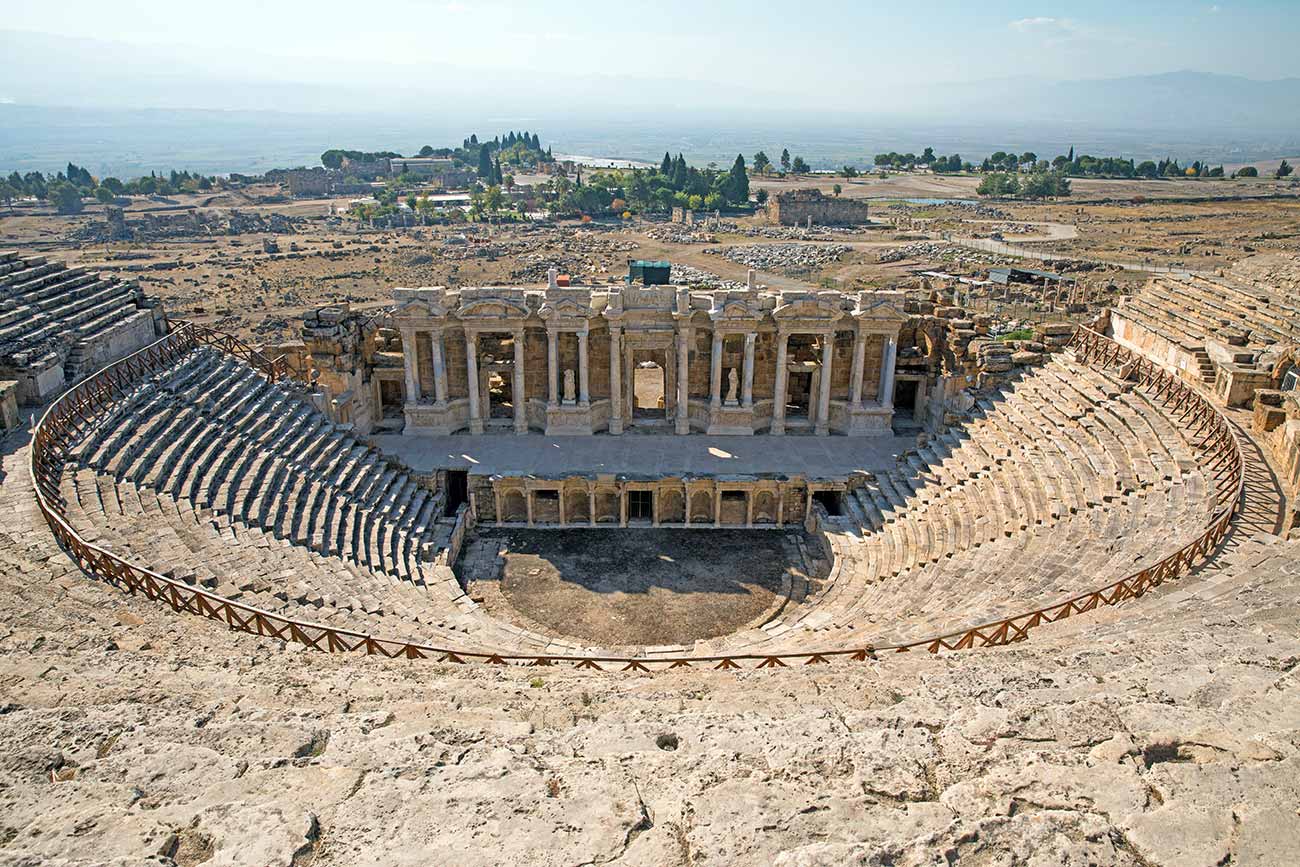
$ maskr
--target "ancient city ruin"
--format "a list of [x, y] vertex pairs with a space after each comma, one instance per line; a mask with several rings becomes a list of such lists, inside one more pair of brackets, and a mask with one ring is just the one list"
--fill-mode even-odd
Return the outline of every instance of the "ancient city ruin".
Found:
[[344, 200], [405, 176], [427, 198], [475, 170], [442, 155], [279, 172], [275, 181], [157, 202], [140, 195], [75, 218], [29, 202], [1, 220], [0, 383], [0, 599], [0, 862], [20, 864], [711, 864], [1290, 864], [1299, 850], [1296, 659], [1300, 659], [1300, 250], [1291, 188], [1265, 187], [1260, 201], [1135, 202], [1128, 189], [1080, 202], [946, 201], [927, 195], [932, 175], [854, 180], [843, 197], [768, 175], [769, 205], [564, 218], [535, 211], [559, 165], [517, 179], [518, 220], [439, 213], [426, 202], [376, 217]]

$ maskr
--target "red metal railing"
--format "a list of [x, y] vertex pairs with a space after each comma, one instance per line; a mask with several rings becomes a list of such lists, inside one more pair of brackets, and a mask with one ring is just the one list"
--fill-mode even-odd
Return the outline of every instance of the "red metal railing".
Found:
[[271, 359], [231, 336], [191, 323], [183, 323], [165, 338], [89, 377], [59, 398], [45, 413], [35, 429], [29, 465], [39, 507], [59, 542], [83, 570], [123, 590], [169, 605], [175, 611], [203, 616], [242, 632], [279, 639], [326, 652], [350, 652], [457, 663], [520, 664], [543, 666], [563, 663], [578, 669], [648, 672], [698, 666], [718, 669], [767, 668], [874, 659], [883, 653], [922, 650], [932, 653], [1005, 645], [1027, 639], [1032, 629], [1104, 606], [1121, 604], [1179, 576], [1212, 555], [1228, 533], [1245, 493], [1243, 456], [1234, 431], [1224, 416], [1198, 392], [1165, 370], [1090, 329], [1077, 328], [1070, 344], [1080, 362], [1103, 368], [1114, 367], [1186, 427], [1215, 486], [1215, 507], [1204, 533], [1158, 562], [1118, 581], [1027, 612], [903, 644], [816, 649], [769, 654], [654, 657], [519, 654], [458, 647], [445, 647], [380, 637], [294, 619], [235, 601], [134, 564], [82, 538], [67, 521], [59, 486], [68, 447], [80, 428], [150, 375], [164, 371], [197, 346], [211, 346], [245, 360], [273, 381], [286, 375], [283, 359]]

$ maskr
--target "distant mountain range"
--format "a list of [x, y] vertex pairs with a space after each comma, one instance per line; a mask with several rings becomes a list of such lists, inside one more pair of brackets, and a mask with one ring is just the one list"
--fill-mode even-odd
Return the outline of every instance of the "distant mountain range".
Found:
[[1300, 135], [1300, 79], [1258, 81], [1236, 76], [1187, 71], [1156, 75], [1064, 81], [1013, 78], [916, 85], [861, 95], [863, 106], [845, 110], [843, 93], [768, 92], [761, 84], [748, 87], [633, 75], [570, 75], [560, 65], [553, 76], [522, 75], [516, 70], [484, 71], [431, 62], [401, 66], [374, 57], [363, 64], [340, 64], [329, 59], [237, 58], [184, 46], [135, 45], [108, 40], [79, 39], [22, 31], [0, 30], [0, 100], [25, 105], [306, 112], [399, 113], [434, 105], [443, 116], [469, 120], [485, 114], [610, 117], [648, 110], [719, 118], [720, 122], [812, 119], [850, 124], [871, 120], [976, 123], [1049, 123], [1066, 127], [1099, 126], [1133, 131], [1232, 132], [1268, 137]]
[[72, 160], [98, 173], [127, 174], [182, 167], [209, 172], [247, 171], [314, 163], [329, 146], [414, 152], [421, 144], [452, 145], [465, 136], [535, 128], [557, 151], [658, 161], [665, 149], [683, 152], [691, 162], [728, 164], [736, 154], [789, 147], [816, 168], [869, 164], [873, 153], [891, 150], [920, 152], [926, 146], [976, 159], [998, 149], [1032, 150], [1041, 155], [1064, 153], [1072, 146], [1080, 153], [1241, 163], [1300, 153], [1300, 78], [1268, 81], [1193, 71], [1116, 78], [1063, 81], [1011, 78], [880, 88], [848, 97], [861, 102], [845, 109], [843, 93], [798, 93], [635, 75], [573, 75], [560, 67], [554, 76], [521, 75], [517, 70], [478, 71], [434, 62], [403, 66], [372, 58], [363, 64], [222, 54], [215, 48], [147, 45], [0, 29], [0, 169], [53, 170]]

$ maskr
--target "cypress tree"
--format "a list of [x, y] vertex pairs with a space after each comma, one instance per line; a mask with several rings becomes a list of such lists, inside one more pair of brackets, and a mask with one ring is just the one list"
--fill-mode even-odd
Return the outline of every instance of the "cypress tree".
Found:
[[670, 154], [666, 151], [659, 170], [662, 175], [669, 176], [673, 175], [674, 164]]

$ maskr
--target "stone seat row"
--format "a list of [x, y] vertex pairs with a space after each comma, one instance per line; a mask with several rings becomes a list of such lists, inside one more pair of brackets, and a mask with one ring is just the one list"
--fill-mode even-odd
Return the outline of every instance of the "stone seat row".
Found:
[[1007, 388], [1001, 396], [982, 401], [968, 424], [930, 442], [893, 471], [879, 475], [844, 496], [844, 515], [823, 521], [836, 563], [829, 580], [802, 605], [762, 628], [696, 647], [699, 652], [741, 648], [759, 652], [909, 640], [1007, 615], [1125, 576], [1201, 533], [1214, 507], [1213, 489], [1176, 425], [1142, 394], [1072, 361], [1056, 360]]
[[68, 515], [84, 538], [130, 560], [146, 564], [171, 578], [205, 588], [234, 601], [293, 618], [374, 635], [458, 646], [482, 642], [487, 647], [512, 647], [540, 652], [549, 642], [487, 618], [464, 595], [453, 578], [429, 587], [419, 587], [338, 557], [325, 556], [254, 527], [223, 522], [209, 510], [195, 510], [191, 503], [84, 468], [68, 470], [61, 489]]
[[426, 582], [422, 566], [446, 541], [450, 528], [439, 523], [445, 497], [384, 462], [376, 451], [333, 429], [318, 412], [284, 385], [272, 385], [246, 365], [207, 349], [197, 351], [162, 380], [146, 383], [99, 421], [74, 451], [78, 462], [119, 479], [188, 500], [198, 509], [210, 509], [224, 520], [259, 527], [282, 538], [326, 554], [335, 554], [419, 585]]
[[1271, 299], [1269, 304], [1258, 304], [1253, 296], [1238, 291], [1228, 282], [1220, 278], [1211, 279], [1198, 276], [1169, 275], [1153, 279], [1137, 297], [1144, 300], [1147, 311], [1168, 317], [1179, 330], [1195, 341], [1203, 343], [1206, 337], [1228, 327], [1251, 332], [1256, 342], [1292, 342], [1300, 337], [1300, 310], [1280, 298]]

